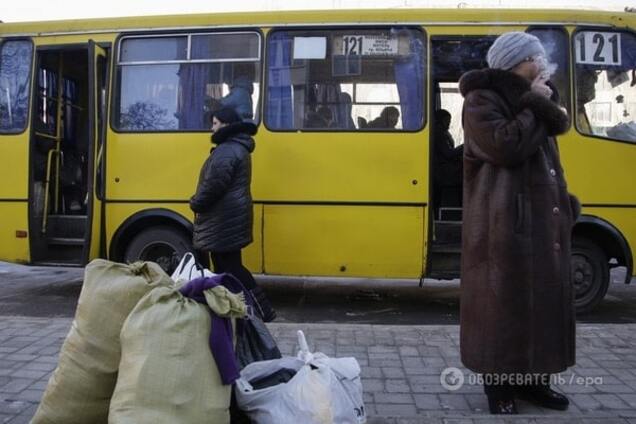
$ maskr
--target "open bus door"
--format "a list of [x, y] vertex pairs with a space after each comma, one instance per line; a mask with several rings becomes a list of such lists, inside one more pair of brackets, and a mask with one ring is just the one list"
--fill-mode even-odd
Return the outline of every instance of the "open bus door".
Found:
[[104, 144], [106, 129], [108, 57], [106, 51], [90, 40], [89, 45], [89, 135], [93, 149], [90, 156], [93, 162], [90, 167], [92, 177], [88, 192], [92, 197], [91, 205], [92, 213], [88, 216], [92, 218], [90, 225], [90, 234], [87, 241], [87, 254], [85, 258], [86, 262], [91, 258], [96, 257], [105, 251], [105, 241], [103, 236], [104, 220], [104, 207], [103, 203], [104, 193]]
[[108, 58], [105, 50], [89, 40], [88, 44], [65, 46], [43, 46], [37, 49], [37, 70], [31, 151], [32, 196], [30, 213], [31, 259], [33, 263], [49, 265], [84, 265], [91, 258], [99, 255], [102, 241], [101, 232], [103, 212], [102, 156], [105, 124]]

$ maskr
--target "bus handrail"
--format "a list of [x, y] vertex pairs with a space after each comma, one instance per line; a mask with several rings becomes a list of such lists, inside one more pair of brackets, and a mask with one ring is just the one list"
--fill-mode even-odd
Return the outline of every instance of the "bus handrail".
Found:
[[[44, 209], [41, 233], [46, 235], [49, 201], [49, 191], [52, 169], [52, 160], [54, 153], [56, 156], [56, 170], [59, 170], [61, 159], [63, 160], [63, 151], [56, 149], [52, 149], [48, 151], [47, 160], [47, 166], [46, 179], [44, 182]], [[59, 197], [60, 183], [59, 172], [56, 172], [55, 177], [55, 202], [54, 209], [55, 213], [59, 213]]]

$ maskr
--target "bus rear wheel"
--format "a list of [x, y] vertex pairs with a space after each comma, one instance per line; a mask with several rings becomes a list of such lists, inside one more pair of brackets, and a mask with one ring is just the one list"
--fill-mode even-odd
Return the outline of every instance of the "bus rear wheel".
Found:
[[580, 238], [575, 238], [573, 242], [571, 262], [571, 276], [574, 292], [575, 290], [575, 301], [576, 313], [581, 314], [592, 311], [602, 300], [607, 292], [609, 284], [609, 267], [606, 255], [598, 245], [588, 239]]
[[183, 232], [168, 226], [157, 226], [142, 231], [133, 237], [125, 251], [124, 261], [129, 263], [136, 261], [150, 261], [158, 263], [166, 273], [171, 274], [178, 264], [181, 257], [186, 253], [193, 250], [190, 238]]

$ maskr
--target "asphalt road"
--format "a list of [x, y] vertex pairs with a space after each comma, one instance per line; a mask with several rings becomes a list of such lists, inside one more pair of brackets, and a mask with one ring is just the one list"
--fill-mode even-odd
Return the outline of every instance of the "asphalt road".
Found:
[[[417, 281], [403, 280], [377, 281], [358, 279], [348, 280], [261, 277], [257, 280], [265, 287], [279, 316], [278, 322], [298, 322], [331, 323], [336, 322], [399, 325], [458, 324], [458, 310], [459, 284], [457, 280], [451, 281], [426, 280], [420, 289]], [[82, 282], [83, 268], [30, 267], [0, 262], [0, 316], [67, 317], [73, 317]], [[603, 303], [592, 313], [578, 317], [578, 322], [593, 323], [636, 323], [636, 279], [629, 285], [621, 284], [624, 268], [612, 271], [613, 282]]]

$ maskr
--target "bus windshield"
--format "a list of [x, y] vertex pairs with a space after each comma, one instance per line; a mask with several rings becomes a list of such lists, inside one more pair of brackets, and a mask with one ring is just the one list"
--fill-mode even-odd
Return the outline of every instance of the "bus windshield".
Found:
[[32, 54], [32, 45], [30, 41], [22, 40], [4, 42], [0, 49], [0, 133], [14, 133], [21, 132], [25, 129], [28, 115], [28, 108], [30, 73]]
[[576, 62], [575, 74], [576, 90], [576, 124], [581, 133], [619, 141], [636, 142], [636, 37], [630, 33], [586, 30], [578, 32], [574, 39]]

